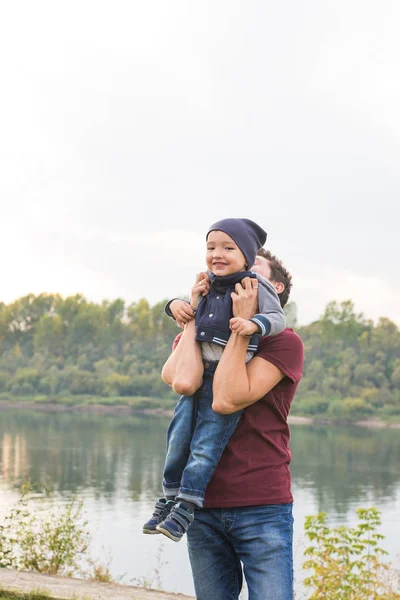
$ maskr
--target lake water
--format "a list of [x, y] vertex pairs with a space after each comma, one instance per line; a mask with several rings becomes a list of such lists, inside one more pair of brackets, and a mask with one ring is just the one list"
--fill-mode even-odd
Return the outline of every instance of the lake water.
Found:
[[[168, 419], [137, 417], [5, 410], [0, 411], [0, 519], [19, 498], [19, 486], [26, 480], [51, 485], [56, 491], [49, 501], [62, 506], [75, 495], [82, 499], [92, 538], [91, 556], [104, 562], [112, 556], [111, 570], [115, 578], [123, 576], [122, 584], [150, 583], [155, 587], [160, 584], [164, 590], [193, 594], [185, 541], [176, 544], [161, 536], [144, 536], [141, 532], [142, 523], [151, 515], [154, 502], [161, 494], [161, 483]], [[292, 467], [295, 525], [295, 557], [296, 587], [301, 597], [303, 551], [306, 543], [303, 532], [304, 516], [322, 511], [327, 511], [330, 524], [355, 524], [357, 507], [376, 506], [382, 513], [382, 532], [386, 539], [381, 543], [397, 567], [400, 547], [400, 430], [365, 429], [350, 427], [297, 425], [291, 427]]]

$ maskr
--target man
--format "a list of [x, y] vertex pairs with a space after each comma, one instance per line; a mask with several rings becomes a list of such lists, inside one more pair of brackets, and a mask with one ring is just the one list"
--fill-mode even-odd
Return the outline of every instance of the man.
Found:
[[[197, 509], [194, 522], [188, 532], [188, 546], [197, 600], [238, 600], [242, 584], [242, 564], [249, 592], [249, 600], [293, 600], [293, 567], [292, 546], [293, 528], [291, 482], [289, 467], [291, 458], [287, 418], [294, 395], [302, 373], [303, 361], [303, 345], [300, 337], [289, 328], [276, 336], [261, 338], [254, 358], [246, 365], [245, 359], [248, 342], [246, 337], [232, 333], [215, 373], [213, 388], [213, 410], [226, 414], [246, 409], [220, 460], [207, 488], [203, 509]], [[287, 302], [292, 284], [290, 275], [278, 259], [265, 250], [260, 250], [253, 269], [271, 281], [279, 296], [283, 307]], [[234, 317], [252, 318], [257, 310], [257, 290], [252, 279], [244, 279], [232, 296]], [[179, 352], [175, 359], [179, 372], [185, 373], [184, 362], [192, 360], [190, 353], [193, 321], [189, 321], [179, 343]]]

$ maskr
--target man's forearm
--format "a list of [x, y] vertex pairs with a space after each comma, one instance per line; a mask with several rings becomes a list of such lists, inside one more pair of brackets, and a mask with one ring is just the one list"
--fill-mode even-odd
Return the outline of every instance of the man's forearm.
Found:
[[246, 364], [246, 355], [249, 339], [232, 332], [214, 375], [213, 390], [213, 408], [218, 412], [234, 412], [236, 404], [238, 411], [249, 396], [250, 389], [247, 369]]
[[176, 393], [187, 395], [192, 395], [201, 386], [203, 373], [203, 365], [200, 345], [195, 338], [195, 323], [194, 319], [187, 324], [176, 348], [169, 357], [164, 366], [162, 372], [162, 377], [165, 382], [173, 388]]

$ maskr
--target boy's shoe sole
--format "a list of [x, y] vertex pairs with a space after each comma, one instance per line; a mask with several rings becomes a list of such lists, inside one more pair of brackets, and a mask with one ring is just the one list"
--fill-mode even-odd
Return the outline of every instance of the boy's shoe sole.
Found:
[[177, 536], [172, 533], [167, 529], [162, 527], [162, 524], [161, 524], [156, 527], [157, 531], [154, 533], [161, 533], [166, 536], [170, 539], [175, 542], [179, 542], [182, 538], [182, 536]]
[[156, 529], [152, 530], [143, 528], [142, 532], [144, 533], [142, 534], [147, 534], [152, 535], [161, 533]]

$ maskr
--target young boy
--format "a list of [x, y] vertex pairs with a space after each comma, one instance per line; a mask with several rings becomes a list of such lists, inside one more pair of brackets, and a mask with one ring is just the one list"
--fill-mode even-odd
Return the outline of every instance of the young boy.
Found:
[[[196, 322], [196, 338], [200, 343], [203, 364], [199, 364], [199, 372], [190, 373], [193, 381], [202, 381], [201, 386], [193, 396], [181, 396], [168, 431], [166, 461], [164, 470], [163, 487], [165, 496], [156, 503], [153, 515], [143, 526], [143, 532], [147, 534], [162, 533], [174, 541], [179, 541], [193, 522], [195, 507], [202, 507], [206, 489], [221, 455], [240, 419], [242, 410], [226, 416], [212, 411], [212, 392], [213, 376], [224, 348], [232, 331], [250, 337], [246, 361], [250, 360], [257, 348], [257, 339], [262, 335], [276, 335], [285, 328], [285, 318], [277, 295], [271, 283], [248, 269], [253, 266], [257, 251], [265, 244], [267, 233], [255, 223], [247, 219], [224, 219], [211, 226], [206, 236], [207, 248], [206, 260], [210, 285], [198, 282], [191, 300]], [[258, 297], [259, 313], [251, 320], [232, 318], [232, 306], [231, 293], [244, 277], [256, 278], [258, 282]], [[188, 320], [190, 316], [184, 305], [175, 305], [175, 315], [168, 309], [172, 301], [166, 305], [166, 312], [175, 318]], [[205, 295], [200, 297], [201, 288]]]

